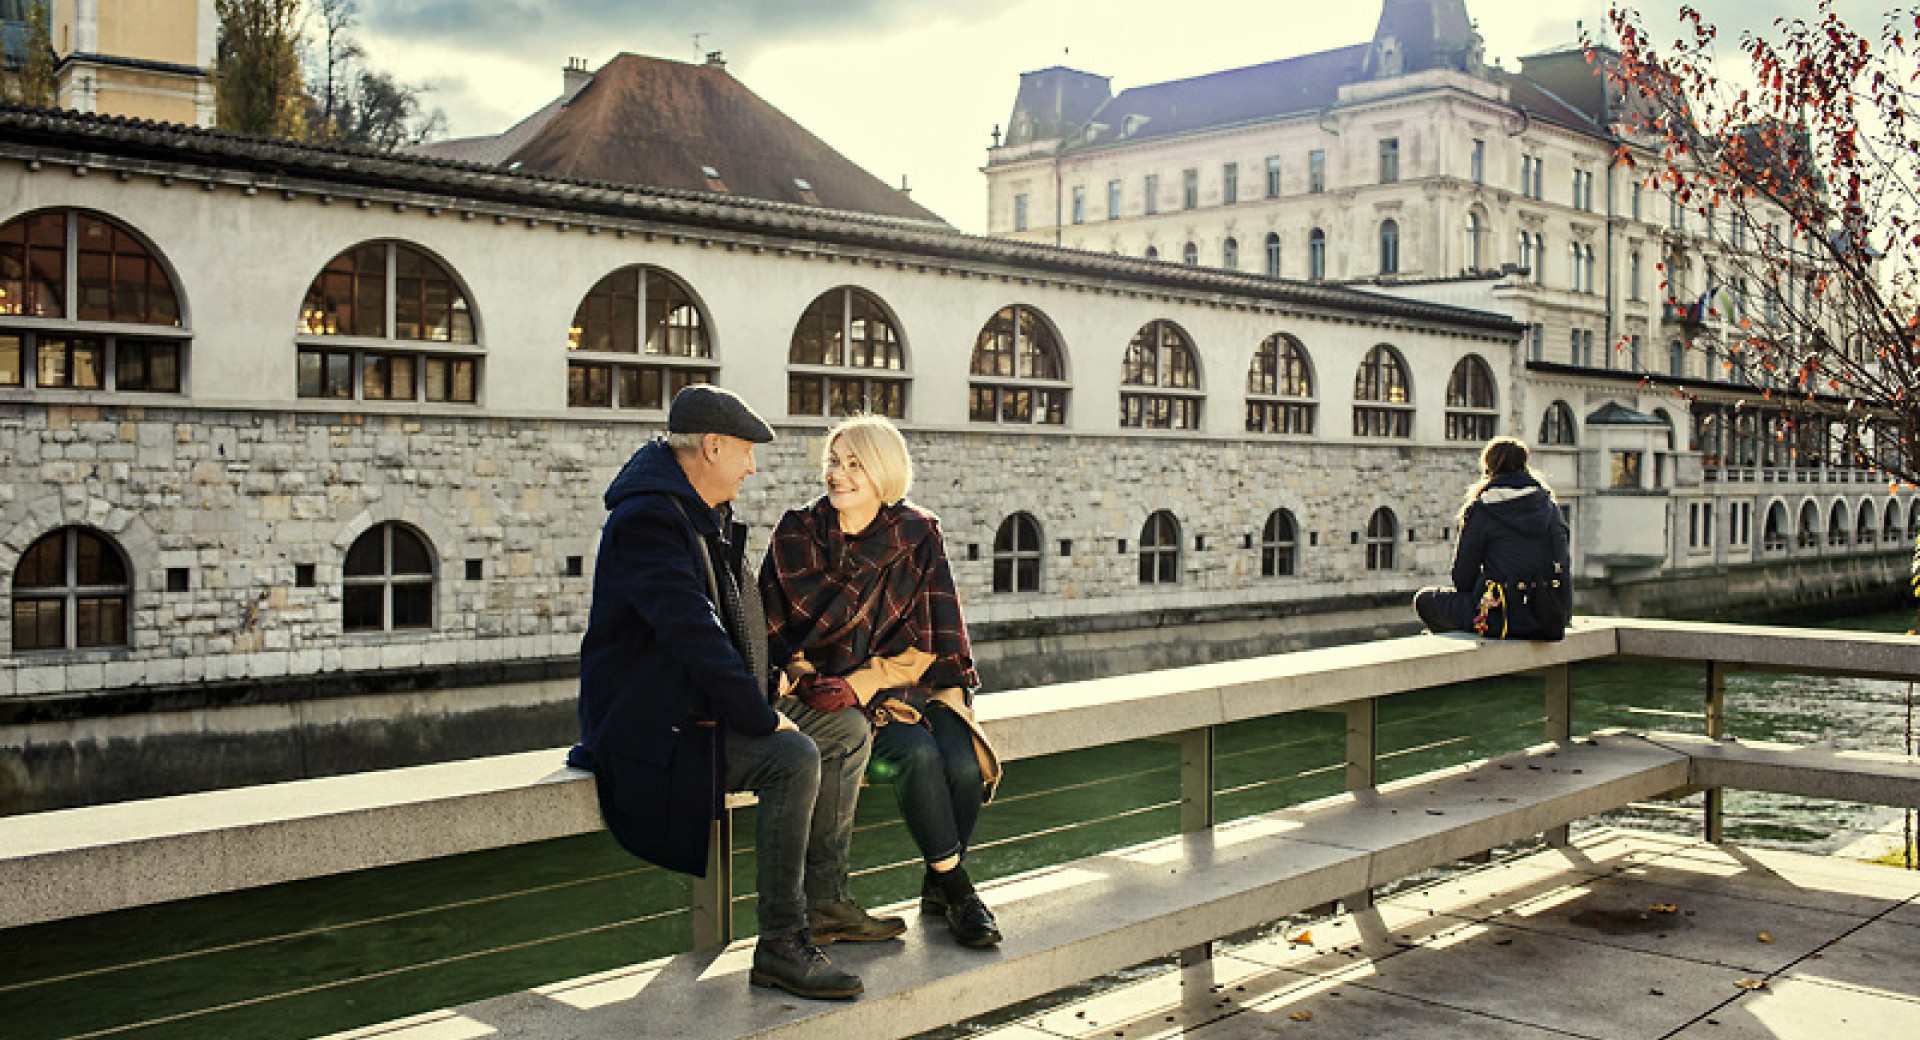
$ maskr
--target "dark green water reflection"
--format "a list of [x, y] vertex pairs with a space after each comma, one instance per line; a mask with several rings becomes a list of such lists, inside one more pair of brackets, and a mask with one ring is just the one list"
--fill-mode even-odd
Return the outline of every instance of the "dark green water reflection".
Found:
[[[685, 882], [627, 857], [603, 834], [0, 932], [0, 1039], [19, 1040], [105, 1036], [144, 1040], [317, 1036], [657, 957], [686, 945]], [[1177, 750], [1170, 744], [1142, 742], [1015, 763], [976, 835], [975, 874], [992, 878], [1169, 834], [1177, 828]], [[1381, 704], [1382, 779], [1393, 779], [1534, 744], [1542, 731], [1542, 686], [1536, 678], [1512, 678], [1402, 695]], [[1738, 735], [1846, 748], [1901, 750], [1908, 716], [1906, 684], [1825, 678], [1735, 676], [1729, 686], [1731, 728]], [[1217, 770], [1221, 818], [1250, 815], [1337, 792], [1342, 782], [1344, 718], [1334, 713], [1302, 713], [1233, 725], [1219, 734]], [[1614, 662], [1575, 668], [1576, 730], [1626, 726], [1698, 732], [1703, 681], [1700, 669]], [[1887, 821], [1891, 812], [1736, 792], [1729, 797], [1729, 836], [1814, 851], [1828, 851]], [[862, 801], [854, 849], [856, 897], [871, 905], [906, 899], [917, 890], [919, 868], [886, 786], [875, 786]], [[1635, 826], [1698, 831], [1698, 815], [1680, 806], [1622, 810], [1614, 819]], [[1911, 616], [1900, 612], [1836, 622], [1846, 628], [1904, 632]], [[743, 889], [735, 914], [744, 932], [754, 919], [751, 892]], [[749, 852], [736, 862], [743, 886], [754, 876]], [[752, 821], [743, 818], [736, 848], [750, 849]]]

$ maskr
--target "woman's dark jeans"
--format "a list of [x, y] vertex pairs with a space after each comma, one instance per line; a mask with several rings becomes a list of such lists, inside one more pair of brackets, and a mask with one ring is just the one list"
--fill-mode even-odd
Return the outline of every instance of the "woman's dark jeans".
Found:
[[947, 707], [933, 702], [924, 713], [927, 726], [892, 722], [875, 729], [872, 754], [875, 771], [893, 776], [891, 781], [903, 820], [925, 860], [930, 864], [964, 852], [983, 804], [983, 781], [970, 727]]

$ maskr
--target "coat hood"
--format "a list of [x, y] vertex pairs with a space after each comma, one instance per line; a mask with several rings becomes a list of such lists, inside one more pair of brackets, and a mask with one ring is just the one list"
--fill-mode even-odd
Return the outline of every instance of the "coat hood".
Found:
[[635, 452], [610, 484], [603, 497], [606, 508], [611, 511], [627, 500], [639, 495], [662, 493], [671, 494], [682, 499], [690, 519], [707, 534], [716, 528], [714, 510], [705, 503], [694, 489], [666, 441], [657, 439], [648, 442]]
[[1491, 519], [1521, 535], [1544, 538], [1551, 527], [1559, 518], [1559, 513], [1548, 490], [1529, 474], [1507, 474], [1492, 479], [1473, 503]]

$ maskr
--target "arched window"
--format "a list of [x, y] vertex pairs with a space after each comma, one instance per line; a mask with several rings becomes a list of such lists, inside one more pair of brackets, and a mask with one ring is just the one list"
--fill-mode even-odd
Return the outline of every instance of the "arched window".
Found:
[[1829, 514], [1827, 528], [1827, 544], [1831, 547], [1844, 547], [1848, 542], [1851, 526], [1844, 502], [1836, 501]]
[[1224, 241], [1222, 248], [1222, 266], [1228, 270], [1238, 270], [1239, 256], [1237, 239], [1230, 237]]
[[1189, 241], [1184, 245], [1182, 253], [1183, 263], [1190, 265], [1197, 265], [1199, 261], [1199, 255], [1197, 245], [1193, 242]]
[[1365, 536], [1367, 554], [1366, 569], [1370, 571], [1390, 571], [1395, 569], [1395, 558], [1398, 530], [1397, 519], [1390, 509], [1382, 507], [1375, 510], [1369, 519]]
[[1563, 401], [1554, 401], [1548, 408], [1543, 417], [1538, 441], [1542, 445], [1570, 446], [1577, 444], [1577, 427], [1574, 415], [1569, 405]]
[[1370, 350], [1357, 370], [1354, 395], [1354, 436], [1410, 438], [1413, 409], [1404, 360], [1393, 347], [1381, 343]]
[[1156, 247], [1149, 245], [1144, 252], [1144, 259], [1151, 261], [1156, 261], [1160, 258]]
[[907, 391], [902, 340], [894, 322], [877, 298], [859, 288], [843, 287], [824, 292], [802, 313], [790, 343], [788, 414], [844, 416], [864, 412], [904, 419]]
[[1493, 376], [1486, 362], [1476, 355], [1467, 355], [1457, 363], [1450, 377], [1447, 389], [1446, 439], [1456, 441], [1486, 441], [1494, 436], [1498, 421]]
[[1297, 526], [1291, 513], [1284, 509], [1278, 509], [1269, 514], [1263, 527], [1260, 546], [1261, 552], [1261, 573], [1263, 577], [1291, 576], [1297, 574]]
[[[1133, 428], [1199, 430], [1202, 397], [1198, 367], [1191, 341], [1175, 323], [1163, 320], [1152, 320], [1140, 329], [1129, 344], [1123, 361], [1120, 426]], [[1150, 391], [1128, 388], [1155, 388]]]
[[1877, 540], [1876, 511], [1871, 502], [1863, 500], [1860, 504], [1856, 517], [1854, 541], [1861, 546], [1872, 546]]
[[[63, 209], [27, 214], [0, 226], [0, 388], [151, 393], [179, 393], [183, 388], [188, 343], [176, 289], [157, 253], [119, 222], [87, 212]], [[124, 326], [144, 326], [136, 333]]]
[[1062, 351], [1056, 333], [1041, 313], [1022, 304], [1000, 308], [978, 333], [970, 364], [970, 418], [972, 422], [1064, 425], [1069, 388], [1065, 375]]
[[130, 570], [118, 546], [107, 535], [82, 527], [63, 527], [42, 537], [30, 545], [13, 572], [12, 605], [12, 651], [67, 650], [128, 645], [131, 598]]
[[1483, 265], [1482, 244], [1485, 231], [1484, 223], [1478, 211], [1471, 210], [1466, 214], [1465, 229], [1465, 245], [1464, 254], [1467, 269], [1470, 273], [1479, 271]]
[[1763, 527], [1763, 552], [1774, 553], [1785, 551], [1788, 543], [1787, 516], [1783, 503], [1775, 502], [1768, 508]]
[[1576, 242], [1570, 242], [1569, 290], [1576, 292], [1584, 292], [1582, 254], [1581, 245]]
[[1312, 373], [1305, 347], [1290, 335], [1273, 334], [1261, 343], [1251, 362], [1248, 373], [1246, 426], [1247, 432], [1264, 433], [1310, 434], [1314, 431], [1316, 406], [1313, 401]]
[[1270, 232], [1265, 237], [1265, 273], [1267, 277], [1276, 278], [1281, 277], [1281, 242], [1279, 234]]
[[1005, 519], [996, 533], [993, 551], [993, 591], [997, 593], [1030, 592], [1040, 590], [1041, 532], [1038, 522], [1028, 513], [1016, 512]]
[[706, 317], [689, 289], [677, 277], [662, 269], [646, 265], [630, 265], [605, 275], [579, 303], [569, 329], [568, 404], [574, 407], [611, 407], [627, 409], [664, 409], [685, 385], [714, 382], [716, 375]]
[[1584, 270], [1585, 292], [1592, 295], [1596, 292], [1595, 286], [1596, 254], [1593, 246], [1589, 244], [1584, 247]]
[[399, 242], [381, 241], [350, 247], [324, 266], [309, 287], [302, 308], [298, 335], [297, 390], [302, 398], [476, 403], [481, 372], [474, 320], [464, 291], [446, 268], [422, 250]]
[[1883, 516], [1881, 534], [1881, 539], [1891, 545], [1899, 542], [1901, 538], [1902, 526], [1902, 513], [1900, 504], [1897, 500], [1888, 502]]
[[1528, 232], [1523, 230], [1518, 233], [1518, 266], [1525, 271], [1531, 273], [1534, 268], [1535, 262], [1533, 251], [1532, 239]]
[[1323, 229], [1315, 228], [1308, 233], [1308, 280], [1317, 281], [1325, 279], [1327, 275], [1326, 256], [1326, 237]]
[[350, 545], [343, 568], [343, 629], [350, 633], [432, 628], [434, 617], [435, 570], [433, 553], [427, 541], [413, 529], [396, 522], [385, 522], [366, 530]]
[[1397, 274], [1400, 268], [1399, 255], [1400, 234], [1397, 221], [1390, 219], [1382, 221], [1379, 227], [1379, 274]]
[[1139, 554], [1139, 575], [1141, 584], [1173, 584], [1179, 581], [1180, 547], [1180, 535], [1178, 522], [1170, 511], [1159, 510], [1149, 516], [1141, 531]]
[[1814, 502], [1806, 501], [1800, 511], [1796, 542], [1800, 549], [1816, 549], [1820, 543], [1820, 513]]

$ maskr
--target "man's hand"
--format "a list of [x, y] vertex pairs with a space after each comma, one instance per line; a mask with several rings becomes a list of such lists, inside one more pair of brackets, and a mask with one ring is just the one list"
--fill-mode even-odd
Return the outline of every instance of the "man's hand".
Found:
[[851, 686], [845, 679], [814, 674], [803, 677], [798, 687], [797, 696], [810, 707], [818, 711], [833, 712], [857, 706], [859, 701]]

